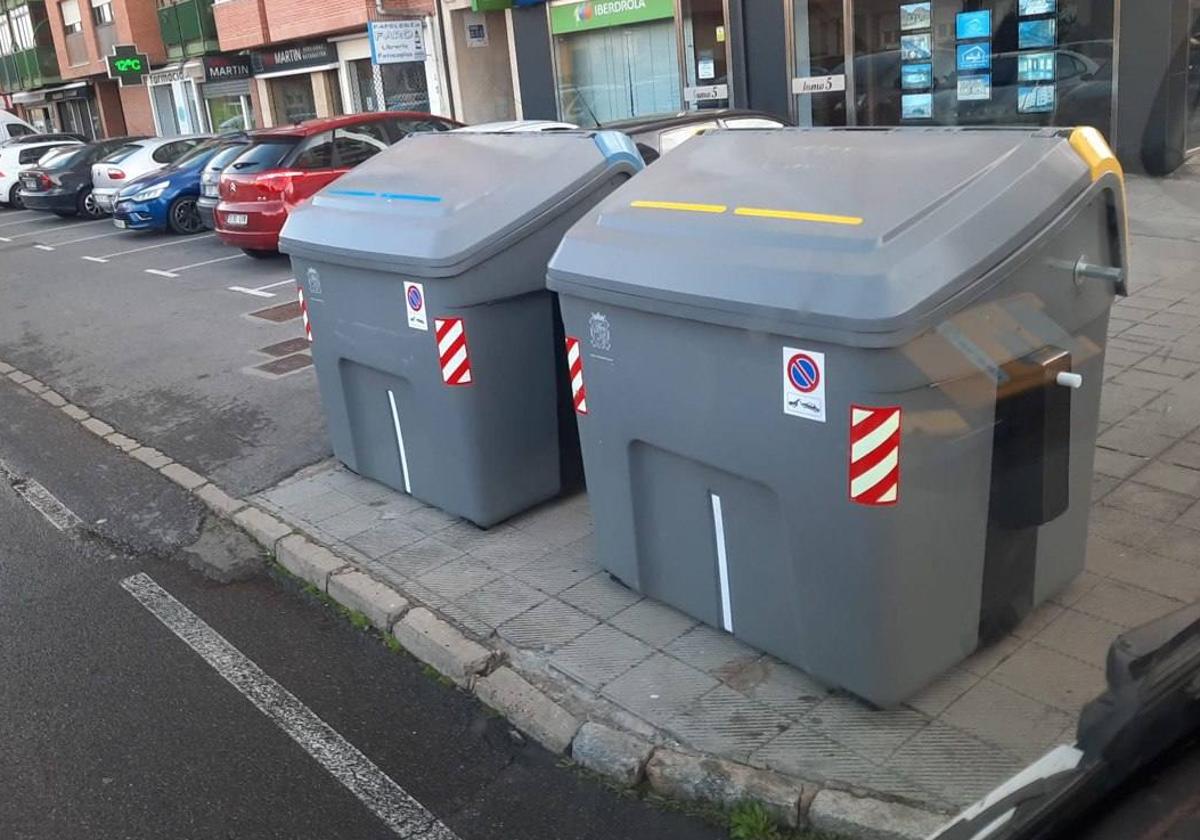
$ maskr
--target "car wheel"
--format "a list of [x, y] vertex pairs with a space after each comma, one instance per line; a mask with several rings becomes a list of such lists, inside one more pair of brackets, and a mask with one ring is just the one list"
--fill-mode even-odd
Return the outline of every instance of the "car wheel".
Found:
[[181, 197], [174, 200], [170, 206], [168, 214], [168, 223], [172, 231], [177, 234], [188, 235], [197, 233], [204, 229], [203, 223], [198, 210], [195, 197]]
[[23, 209], [24, 205], [19, 184], [14, 184], [10, 190], [8, 200], [10, 208], [18, 210]]
[[80, 194], [77, 200], [77, 207], [78, 213], [92, 219], [98, 219], [108, 215], [98, 204], [91, 188], [85, 188]]
[[278, 256], [279, 252], [276, 250], [253, 249], [243, 248], [243, 252], [248, 256], [255, 259], [268, 259]]
[[77, 211], [72, 211], [54, 210], [53, 213], [57, 216], [61, 218], [72, 218], [78, 215]]

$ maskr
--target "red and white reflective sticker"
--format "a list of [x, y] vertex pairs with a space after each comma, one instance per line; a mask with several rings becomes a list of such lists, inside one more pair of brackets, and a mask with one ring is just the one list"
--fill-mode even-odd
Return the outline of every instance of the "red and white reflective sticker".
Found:
[[582, 366], [583, 366], [579, 339], [568, 335], [565, 339], [569, 374], [571, 383], [573, 403], [576, 412], [581, 415], [586, 415], [588, 411], [586, 399], [586, 391], [583, 380]]
[[454, 386], [471, 384], [473, 380], [463, 318], [434, 318], [434, 324], [442, 377], [445, 384]]
[[306, 302], [304, 294], [303, 287], [298, 284], [297, 289], [299, 299], [299, 303], [303, 324], [307, 339], [310, 342], [314, 341]]
[[898, 501], [900, 475], [901, 407], [871, 407], [852, 405], [850, 420], [849, 497], [852, 502], [869, 506], [894, 506]]

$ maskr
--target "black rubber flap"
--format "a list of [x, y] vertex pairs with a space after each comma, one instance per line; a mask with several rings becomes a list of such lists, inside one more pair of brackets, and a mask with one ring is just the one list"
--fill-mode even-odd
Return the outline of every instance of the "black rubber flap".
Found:
[[809, 331], [850, 344], [887, 344], [881, 336], [913, 328], [948, 298], [980, 281], [989, 270], [1040, 234], [1050, 232], [1063, 210], [1092, 184], [1089, 169], [1061, 133], [1051, 130], [983, 130], [937, 129], [855, 130], [775, 129], [712, 132], [691, 139], [615, 192], [570, 229], [549, 265], [549, 286], [554, 290], [675, 315], [760, 330]]

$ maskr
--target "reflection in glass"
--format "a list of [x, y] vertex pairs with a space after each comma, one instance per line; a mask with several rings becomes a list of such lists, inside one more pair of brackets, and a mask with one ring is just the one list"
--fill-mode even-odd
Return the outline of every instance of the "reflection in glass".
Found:
[[920, 63], [918, 64], [906, 64], [901, 67], [901, 82], [903, 90], [919, 90], [931, 87], [933, 82], [932, 63]]
[[[843, 0], [793, 0], [794, 65], [793, 76], [797, 78], [828, 76], [841, 76], [845, 74]], [[795, 94], [796, 122], [802, 126], [830, 126], [846, 124], [846, 104], [844, 91], [823, 92]], [[896, 6], [892, 4], [891, 11], [894, 20]], [[909, 5], [928, 6], [928, 2]]]
[[1027, 16], [1054, 13], [1057, 0], [1020, 0], [1019, 7], [1020, 15]]
[[1036, 86], [1020, 86], [1018, 94], [1018, 112], [1023, 113], [1047, 113], [1055, 111], [1055, 85], [1038, 85]]
[[957, 68], [960, 72], [987, 69], [991, 67], [992, 55], [991, 46], [988, 42], [978, 43], [958, 44], [956, 50]]
[[931, 22], [931, 2], [926, 2], [918, 3], [904, 4], [900, 6], [900, 28], [905, 31], [930, 28]]
[[933, 104], [932, 94], [926, 93], [922, 94], [906, 94], [902, 96], [902, 119], [909, 120], [932, 118]]
[[956, 16], [956, 37], [960, 40], [982, 38], [988, 38], [991, 34], [991, 11], [976, 11], [961, 13]]
[[929, 60], [932, 56], [932, 43], [930, 33], [911, 35], [903, 35], [900, 40], [901, 48], [901, 59], [905, 61], [922, 60]]
[[976, 101], [991, 100], [992, 78], [990, 73], [977, 74], [958, 78], [957, 97], [959, 101]]
[[1020, 21], [1018, 31], [1018, 45], [1020, 49], [1055, 46], [1056, 21], [1052, 19], [1039, 19], [1028, 21]]
[[[690, 108], [720, 108], [729, 106], [726, 52], [726, 26], [724, 15], [723, 0], [683, 0], [683, 33], [686, 79], [685, 104]], [[725, 86], [724, 96], [719, 96], [720, 86]]]
[[1027, 82], [1054, 81], [1055, 77], [1055, 52], [1040, 52], [1038, 53], [1026, 53], [1018, 55], [1018, 81]]

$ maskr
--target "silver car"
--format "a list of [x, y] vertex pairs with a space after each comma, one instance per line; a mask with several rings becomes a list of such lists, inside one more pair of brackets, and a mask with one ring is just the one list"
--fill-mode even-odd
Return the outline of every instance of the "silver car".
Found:
[[92, 166], [93, 195], [99, 208], [107, 213], [111, 213], [118, 191], [135, 178], [168, 166], [199, 143], [209, 138], [209, 135], [193, 135], [180, 137], [140, 139], [121, 146]]

